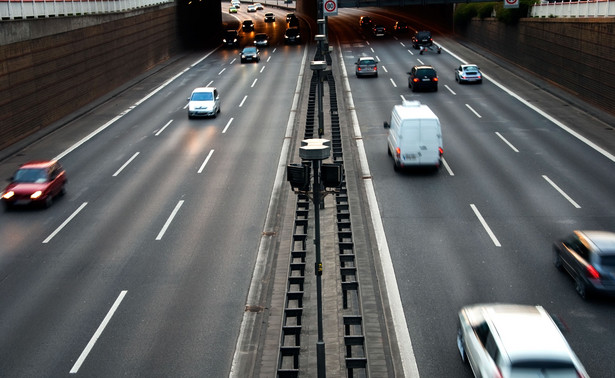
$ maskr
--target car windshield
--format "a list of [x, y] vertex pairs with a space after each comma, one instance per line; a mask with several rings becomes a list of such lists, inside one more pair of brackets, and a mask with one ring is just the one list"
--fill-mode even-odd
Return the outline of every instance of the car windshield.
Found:
[[360, 64], [365, 65], [371, 65], [377, 63], [372, 59], [362, 59], [361, 61], [360, 59]]
[[248, 48], [244, 48], [243, 53], [246, 53], [251, 54], [256, 53], [256, 48], [252, 48], [246, 47]]
[[426, 69], [418, 69], [416, 73], [416, 76], [421, 76], [434, 77], [435, 75], [436, 74], [432, 71], [434, 70]]
[[599, 264], [603, 266], [611, 267], [615, 267], [615, 252], [614, 254], [610, 254], [606, 255], [603, 254], [599, 256]]
[[22, 183], [42, 183], [47, 181], [46, 169], [39, 169], [31, 168], [26, 169], [21, 169], [16, 172], [14, 176], [14, 181]]
[[266, 40], [267, 38], [267, 36], [263, 34], [257, 34], [255, 37], [256, 40]]
[[213, 100], [213, 94], [210, 92], [197, 92], [192, 95], [192, 101], [209, 101]]
[[578, 376], [576, 369], [572, 363], [567, 361], [557, 361], [541, 360], [539, 361], [520, 361], [516, 362], [511, 365], [511, 377], [518, 378], [528, 378], [537, 376], [559, 378], [577, 378]]

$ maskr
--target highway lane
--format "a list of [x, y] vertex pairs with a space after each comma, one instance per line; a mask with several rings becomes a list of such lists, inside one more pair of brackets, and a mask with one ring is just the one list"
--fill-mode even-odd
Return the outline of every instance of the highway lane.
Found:
[[[91, 376], [223, 376], [228, 374], [265, 216], [301, 63], [305, 59], [303, 46], [274, 46], [263, 49], [261, 64], [239, 64], [238, 49], [215, 51], [136, 107], [132, 105], [189, 65], [166, 70], [142, 82], [104, 105], [0, 164], [3, 174], [15, 169], [17, 161], [57, 156], [95, 128], [123, 112], [124, 116], [60, 159], [70, 178], [67, 195], [49, 209], [16, 211], [1, 214], [0, 298], [4, 308], [0, 313], [0, 370], [3, 376], [64, 376], [70, 372]], [[202, 85], [218, 86], [222, 99], [222, 112], [216, 119], [188, 120], [185, 104], [192, 88]]]
[[[615, 202], [610, 194], [615, 186], [612, 174], [613, 162], [519, 102], [488, 80], [481, 85], [459, 85], [454, 81], [453, 68], [460, 63], [449, 51], [472, 53], [446, 38], [445, 50], [440, 56], [431, 52], [419, 56], [408, 44], [409, 37], [377, 39], [358, 30], [358, 17], [369, 13], [365, 10], [342, 10], [341, 15], [330, 19], [330, 30], [341, 49], [349, 80], [400, 292], [419, 372], [424, 377], [451, 376], [471, 376], [470, 370], [461, 364], [455, 342], [457, 310], [465, 304], [492, 301], [539, 304], [562, 318], [570, 329], [565, 334], [591, 376], [608, 376], [615, 368], [608, 358], [614, 328], [610, 319], [614, 303], [610, 299], [584, 303], [575, 293], [572, 281], [552, 267], [551, 242], [574, 228], [615, 229]], [[435, 174], [424, 172], [395, 173], [386, 151], [386, 133], [381, 123], [388, 118], [392, 107], [403, 98], [427, 103], [442, 120], [446, 166]], [[407, 88], [406, 73], [412, 64], [433, 64], [440, 76], [439, 92], [413, 93]], [[373, 55], [380, 59], [382, 69], [377, 79], [354, 79], [354, 61], [358, 55]], [[391, 25], [396, 16], [380, 11], [371, 15], [376, 21]], [[572, 120], [576, 111], [560, 105], [561, 116]], [[489, 75], [489, 70], [504, 70], [492, 64], [481, 68]], [[594, 122], [588, 117], [577, 116], [584, 124]], [[471, 53], [466, 59], [484, 58]], [[535, 90], [528, 84], [528, 92]]]

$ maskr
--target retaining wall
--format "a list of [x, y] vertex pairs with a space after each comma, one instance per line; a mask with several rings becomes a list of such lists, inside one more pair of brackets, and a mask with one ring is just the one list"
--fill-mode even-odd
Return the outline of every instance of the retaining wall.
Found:
[[615, 19], [611, 18], [568, 19], [552, 18], [523, 18], [517, 25], [509, 26], [492, 18], [481, 20], [475, 17], [460, 34], [467, 39], [525, 69], [530, 74], [535, 74], [557, 85], [588, 103], [615, 115]]

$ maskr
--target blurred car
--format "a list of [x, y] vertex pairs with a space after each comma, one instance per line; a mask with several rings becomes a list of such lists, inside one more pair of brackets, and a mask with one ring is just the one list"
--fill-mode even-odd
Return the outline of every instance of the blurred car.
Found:
[[254, 24], [252, 20], [244, 20], [242, 23], [242, 31], [247, 32], [254, 31]]
[[269, 42], [269, 38], [267, 34], [265, 33], [257, 33], [254, 38], [254, 45], [257, 46], [268, 46]]
[[615, 296], [615, 233], [604, 231], [588, 231], [576, 230], [561, 240], [556, 241], [553, 246], [554, 254], [554, 263], [557, 268], [570, 274], [574, 280], [576, 290], [581, 297], [585, 299], [594, 293], [602, 293]]
[[472, 82], [478, 83], [482, 83], [482, 75], [478, 66], [471, 64], [464, 64], [459, 66], [459, 67], [455, 69], [455, 80], [461, 84], [465, 82], [467, 83]]
[[414, 49], [419, 49], [419, 47], [428, 47], [433, 45], [433, 40], [430, 31], [426, 31], [422, 30], [424, 31], [416, 31], [412, 38], [412, 44]]
[[361, 16], [360, 19], [359, 23], [360, 27], [364, 28], [368, 28], [371, 29], [372, 27], [373, 22], [370, 16]]
[[264, 8], [264, 6], [260, 3], [255, 3], [254, 6], [255, 6], [257, 10], [263, 10]]
[[378, 77], [377, 61], [372, 57], [359, 57], [355, 63], [356, 67], [355, 72], [357, 77], [366, 76], [373, 76]]
[[288, 13], [286, 16], [286, 21], [287, 23], [291, 21], [292, 20], [297, 18], [295, 14], [293, 13]]
[[225, 46], [238, 46], [239, 44], [239, 35], [237, 31], [232, 29], [228, 30], [227, 30], [223, 33], [222, 40], [222, 41]]
[[297, 44], [301, 42], [301, 37], [300, 33], [299, 28], [295, 27], [289, 27], [285, 32], [284, 36], [284, 40], [286, 44]]
[[264, 22], [275, 22], [275, 15], [273, 13], [269, 12], [270, 13], [266, 13], [264, 17]]
[[240, 9], [241, 4], [239, 0], [232, 0], [231, 3], [231, 5], [238, 9]]
[[407, 23], [402, 21], [396, 21], [393, 27], [393, 31], [398, 33], [401, 32], [405, 32], [409, 31], [409, 27]]
[[408, 72], [408, 85], [410, 89], [414, 92], [420, 89], [426, 89], [430, 90], [437, 91], [438, 87], [438, 79], [436, 70], [432, 66], [428, 65], [416, 65], [418, 66], [413, 66], [410, 72]]
[[188, 118], [215, 116], [220, 112], [220, 99], [218, 91], [215, 87], [198, 87], [193, 90], [190, 97], [188, 99]]
[[229, 13], [238, 13], [238, 9], [234, 6], [232, 4], [229, 8]]
[[20, 166], [14, 174], [9, 180], [10, 182], [3, 192], [1, 199], [6, 210], [18, 205], [41, 205], [48, 208], [52, 203], [55, 197], [65, 194], [65, 185], [67, 181], [65, 172], [61, 165], [56, 161], [32, 161]]
[[240, 54], [241, 58], [241, 63], [252, 62], [259, 62], [260, 60], [260, 54], [259, 50], [255, 47], [254, 47], [249, 46], [244, 48]]
[[256, 12], [257, 10], [256, 6], [254, 5], [249, 5], [247, 9], [247, 12]]
[[459, 328], [457, 338], [457, 345], [463, 361], [468, 363], [476, 377], [499, 377], [503, 378], [520, 377], [544, 377], [571, 378], [588, 377], [586, 370], [570, 347], [556, 323], [543, 307], [537, 306], [506, 304], [477, 304], [463, 307], [459, 312]]
[[382, 25], [375, 25], [372, 29], [374, 36], [379, 37], [385, 36], [386, 32], [386, 28]]

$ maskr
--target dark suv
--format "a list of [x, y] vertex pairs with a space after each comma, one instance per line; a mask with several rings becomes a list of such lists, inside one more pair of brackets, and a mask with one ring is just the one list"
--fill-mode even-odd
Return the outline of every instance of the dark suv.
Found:
[[438, 87], [438, 79], [436, 70], [432, 66], [426, 65], [413, 66], [410, 72], [409, 71], [408, 84], [409, 88], [414, 92], [419, 89], [425, 89], [430, 90], [437, 91]]
[[434, 45], [433, 44], [432, 36], [430, 31], [416, 31], [412, 38], [412, 39], [413, 48], [418, 50], [420, 46], [426, 47]]
[[222, 40], [223, 44], [226, 46], [238, 46], [239, 44], [239, 36], [237, 31], [235, 30], [227, 30], [223, 33]]

